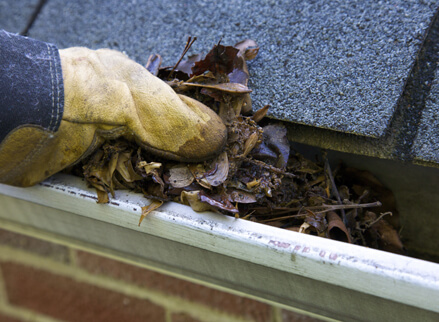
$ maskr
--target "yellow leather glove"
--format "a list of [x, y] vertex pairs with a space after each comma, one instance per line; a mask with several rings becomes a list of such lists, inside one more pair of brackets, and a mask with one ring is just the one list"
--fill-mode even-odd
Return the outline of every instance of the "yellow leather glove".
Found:
[[152, 153], [167, 158], [180, 161], [201, 161], [219, 153], [226, 142], [226, 127], [216, 113], [198, 101], [177, 94], [165, 83], [151, 74], [143, 67], [119, 52], [107, 49], [93, 50], [78, 47], [60, 50], [65, 96], [64, 111], [59, 129], [54, 134], [38, 127], [25, 126], [15, 130], [3, 142], [0, 157], [0, 182], [20, 186], [30, 186], [77, 162], [89, 154], [107, 139], [114, 139], [122, 136], [135, 141], [141, 146]]

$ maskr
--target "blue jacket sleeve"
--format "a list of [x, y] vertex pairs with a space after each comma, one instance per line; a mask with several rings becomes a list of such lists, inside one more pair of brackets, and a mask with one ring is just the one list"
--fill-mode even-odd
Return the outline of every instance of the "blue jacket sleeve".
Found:
[[50, 44], [13, 34], [0, 30], [0, 144], [11, 131], [22, 126], [37, 126], [55, 133], [59, 127], [64, 109], [64, 95], [62, 71], [59, 53], [55, 45]]

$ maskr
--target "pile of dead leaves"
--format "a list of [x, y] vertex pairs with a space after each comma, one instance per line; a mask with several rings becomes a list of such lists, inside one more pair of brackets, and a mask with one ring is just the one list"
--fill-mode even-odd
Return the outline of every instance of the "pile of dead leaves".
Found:
[[[395, 252], [402, 253], [403, 248], [397, 232], [397, 215], [392, 193], [380, 184], [378, 180], [368, 173], [340, 166], [332, 170], [324, 155], [321, 161], [311, 161], [291, 149], [286, 129], [281, 123], [270, 124], [262, 120], [267, 112], [268, 105], [253, 114], [248, 85], [249, 75], [246, 62], [256, 57], [259, 49], [254, 41], [246, 40], [233, 46], [225, 46], [218, 44], [204, 57], [197, 55], [179, 61], [174, 67], [160, 68], [162, 58], [157, 55], [151, 56], [146, 67], [152, 73], [164, 80], [177, 92], [197, 99], [218, 113], [228, 128], [228, 139], [225, 150], [216, 158], [202, 163], [179, 163], [158, 158], [148, 153], [133, 143], [122, 140], [108, 141], [90, 157], [73, 170], [81, 175], [97, 190], [99, 202], [106, 203], [116, 189], [128, 189], [142, 193], [154, 201], [143, 209], [139, 224], [147, 214], [167, 201], [176, 201], [190, 206], [196, 211], [213, 211], [282, 228]], [[193, 43], [188, 39], [182, 58]]]

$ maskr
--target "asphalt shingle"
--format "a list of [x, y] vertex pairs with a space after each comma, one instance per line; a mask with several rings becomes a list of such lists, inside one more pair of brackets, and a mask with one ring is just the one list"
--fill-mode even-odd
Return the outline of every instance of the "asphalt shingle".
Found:
[[414, 157], [421, 162], [430, 162], [439, 164], [439, 72], [436, 71], [435, 79], [431, 86], [431, 90], [427, 99], [425, 107], [422, 112], [421, 120], [413, 147]]
[[20, 33], [26, 27], [28, 22], [32, 15], [40, 0], [24, 0], [16, 1], [0, 0], [0, 28], [12, 33]]
[[415, 0], [410, 2], [394, 0], [376, 2], [340, 1], [311, 2], [303, 1], [230, 1], [212, 2], [203, 0], [189, 1], [170, 0], [164, 3], [149, 1], [134, 1], [121, 3], [116, 1], [72, 1], [50, 0], [30, 33], [31, 36], [57, 44], [61, 47], [80, 45], [93, 48], [108, 47], [125, 51], [133, 58], [144, 64], [149, 54], [160, 53], [164, 58], [165, 64], [172, 64], [178, 59], [188, 35], [199, 37], [191, 52], [198, 52], [212, 46], [223, 36], [223, 44], [232, 44], [245, 38], [252, 38], [261, 45], [260, 55], [251, 65], [251, 86], [254, 91], [252, 95], [256, 108], [271, 104], [271, 116], [280, 119], [340, 131], [375, 137], [383, 135], [392, 117], [398, 100], [437, 7], [434, 1]]

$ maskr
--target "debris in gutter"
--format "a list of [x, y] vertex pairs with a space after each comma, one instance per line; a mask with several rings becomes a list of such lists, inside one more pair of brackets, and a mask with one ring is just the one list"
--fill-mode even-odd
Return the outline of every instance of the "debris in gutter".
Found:
[[139, 223], [151, 212], [167, 201], [175, 201], [191, 206], [194, 211], [212, 211], [272, 226], [393, 252], [401, 254], [405, 252], [397, 231], [398, 225], [398, 215], [392, 193], [381, 184], [372, 174], [340, 165], [332, 170], [324, 152], [321, 160], [311, 161], [292, 149], [287, 138], [287, 131], [282, 122], [266, 121], [267, 105], [253, 113], [248, 85], [249, 75], [246, 61], [256, 58], [259, 48], [254, 40], [245, 40], [233, 46], [224, 46], [219, 43], [203, 58], [200, 54], [183, 59], [195, 39], [189, 38], [182, 56], [175, 66], [162, 68], [160, 55], [150, 55], [146, 68], [152, 73], [168, 83], [176, 92], [197, 99], [217, 112], [227, 126], [228, 138], [225, 150], [217, 157], [201, 163], [180, 163], [155, 157], [134, 143], [121, 139], [108, 141], [89, 157], [70, 171], [81, 176], [96, 189], [99, 203], [108, 203], [110, 193], [114, 198], [114, 190], [127, 189], [138, 192], [153, 200], [149, 206], [143, 207]]

